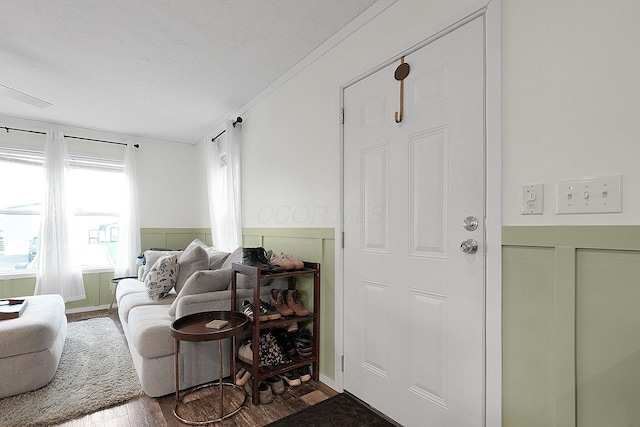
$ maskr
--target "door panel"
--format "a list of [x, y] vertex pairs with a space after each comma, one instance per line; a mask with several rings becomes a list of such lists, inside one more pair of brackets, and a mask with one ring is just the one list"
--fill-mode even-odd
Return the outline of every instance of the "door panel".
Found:
[[[394, 78], [395, 64], [388, 66], [345, 89], [344, 162], [344, 225], [345, 229], [344, 284], [345, 389], [405, 426], [483, 426], [484, 340], [484, 202], [485, 198], [484, 87], [484, 21], [479, 17], [404, 58], [412, 69], [404, 82], [405, 94], [404, 118], [400, 124], [393, 121], [397, 108], [399, 84]], [[462, 253], [459, 245], [468, 238], [479, 242], [476, 253]], [[477, 217], [480, 226], [474, 230], [465, 230], [463, 220], [469, 216]]]

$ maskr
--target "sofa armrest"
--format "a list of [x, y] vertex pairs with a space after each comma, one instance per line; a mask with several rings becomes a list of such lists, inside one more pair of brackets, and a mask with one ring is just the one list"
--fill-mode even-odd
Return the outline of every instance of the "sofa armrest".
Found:
[[223, 291], [210, 292], [188, 295], [182, 297], [176, 301], [176, 319], [195, 313], [219, 310], [230, 310], [231, 290], [221, 290]]
[[[201, 294], [185, 295], [175, 301], [176, 305], [176, 319], [180, 318], [193, 313], [221, 310], [231, 310], [231, 290], [220, 290], [222, 291], [199, 293]], [[287, 289], [287, 283], [285, 279], [284, 281], [274, 281], [274, 286], [269, 286], [261, 287], [260, 294], [262, 299], [269, 301], [270, 290], [276, 288]], [[244, 300], [253, 300], [253, 289], [238, 289], [236, 295], [237, 303], [240, 309]]]

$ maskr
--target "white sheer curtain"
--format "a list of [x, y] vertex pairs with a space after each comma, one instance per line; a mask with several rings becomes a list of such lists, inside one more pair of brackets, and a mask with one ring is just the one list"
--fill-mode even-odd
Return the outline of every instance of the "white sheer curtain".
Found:
[[68, 157], [68, 148], [62, 132], [55, 130], [47, 130], [45, 149], [44, 181], [44, 201], [41, 212], [40, 241], [37, 264], [37, 273], [35, 295], [48, 294], [58, 294], [62, 296], [65, 302], [86, 299], [80, 264], [75, 260], [71, 246], [70, 222], [72, 213], [68, 200], [68, 195], [66, 184]]
[[224, 137], [220, 137], [213, 142], [207, 141], [205, 147], [205, 152], [208, 190], [209, 206], [213, 243], [217, 249], [231, 252], [242, 244], [241, 201], [241, 157], [239, 127], [233, 127], [233, 120], [226, 120]]
[[141, 249], [139, 217], [138, 202], [137, 178], [135, 157], [136, 149], [130, 141], [125, 149], [124, 164], [125, 188], [123, 193], [118, 247], [115, 273], [115, 277], [133, 276], [137, 276], [137, 271], [136, 258]]

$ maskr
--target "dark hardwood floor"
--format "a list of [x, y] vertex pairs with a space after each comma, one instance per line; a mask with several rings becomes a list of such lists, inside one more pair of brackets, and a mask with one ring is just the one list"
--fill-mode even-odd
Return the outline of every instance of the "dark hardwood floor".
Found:
[[[125, 426], [137, 427], [146, 426], [161, 427], [185, 426], [173, 415], [174, 395], [157, 398], [144, 396], [114, 407], [105, 409], [58, 425], [68, 427], [109, 426], [118, 427]], [[238, 413], [231, 417], [213, 425], [224, 427], [254, 427], [263, 426], [321, 401], [338, 393], [324, 384], [312, 380], [295, 387], [286, 387], [286, 392], [279, 396], [274, 396], [274, 401], [270, 404], [253, 406], [248, 399], [243, 407]], [[110, 313], [105, 310], [81, 313], [76, 313], [67, 315], [69, 322], [82, 320], [94, 317], [111, 317], [122, 332], [116, 308]], [[204, 410], [199, 399], [189, 404], [189, 408], [195, 413]]]

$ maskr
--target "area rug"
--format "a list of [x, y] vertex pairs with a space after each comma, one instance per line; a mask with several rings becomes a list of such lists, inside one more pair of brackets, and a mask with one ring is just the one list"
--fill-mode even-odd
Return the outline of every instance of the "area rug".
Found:
[[266, 425], [269, 427], [364, 427], [397, 427], [398, 425], [390, 422], [353, 397], [345, 393], [341, 393], [282, 419]]
[[5, 427], [45, 426], [55, 424], [124, 402], [144, 394], [136, 375], [130, 355], [121, 333], [110, 318], [93, 318], [86, 320], [69, 323], [67, 335], [59, 366], [51, 382], [40, 389], [15, 396], [0, 399], [0, 426]]

